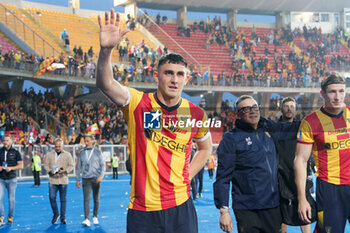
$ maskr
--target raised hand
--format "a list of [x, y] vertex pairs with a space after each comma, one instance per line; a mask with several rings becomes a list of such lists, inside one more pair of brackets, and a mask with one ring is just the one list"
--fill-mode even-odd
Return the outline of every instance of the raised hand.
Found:
[[122, 31], [120, 31], [120, 14], [118, 13], [114, 13], [114, 9], [111, 9], [110, 12], [111, 13], [105, 12], [105, 20], [104, 25], [100, 16], [98, 16], [98, 21], [100, 28], [100, 47], [103, 48], [108, 48], [112, 49], [119, 44], [123, 37], [129, 30], [130, 29], [126, 29]]

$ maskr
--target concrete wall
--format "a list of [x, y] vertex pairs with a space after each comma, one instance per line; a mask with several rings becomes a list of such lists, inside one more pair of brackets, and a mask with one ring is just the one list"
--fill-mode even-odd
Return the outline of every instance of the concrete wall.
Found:
[[[256, 28], [275, 28], [275, 23], [271, 23], [253, 22], [240, 22], [238, 21], [237, 23], [238, 27], [253, 27], [254, 24]], [[187, 24], [191, 25], [196, 21], [198, 24], [200, 21], [200, 19], [188, 19], [187, 17]], [[176, 23], [176, 19], [174, 18], [168, 18], [168, 23]], [[151, 17], [155, 22], [156, 18], [155, 17]], [[203, 19], [204, 23], [205, 22], [207, 21]], [[223, 21], [224, 24], [227, 22]]]
[[310, 26], [312, 28], [317, 27], [315, 28], [320, 28], [322, 29], [322, 33], [331, 33], [333, 32], [335, 28], [333, 27], [335, 26], [330, 23], [310, 23], [312, 22], [307, 23], [301, 23], [291, 22], [291, 29], [294, 30], [295, 28], [299, 28], [302, 29], [305, 24], [308, 26], [306, 27]]
[[253, 22], [237, 22], [238, 27], [253, 27], [254, 24], [256, 28], [275, 28], [275, 23], [269, 23]]
[[14, 5], [19, 8], [23, 7], [22, 6], [22, 0], [1, 0], [0, 2], [2, 3]]
[[[309, 26], [312, 28], [314, 27], [322, 29], [322, 33], [332, 33], [337, 26], [337, 22], [335, 20], [335, 13], [333, 12], [322, 12], [320, 13], [324, 13], [329, 14], [329, 22], [321, 22], [321, 15], [319, 15], [319, 22], [315, 22], [314, 19], [314, 13], [319, 14], [320, 12], [310, 12], [306, 13], [296, 12], [291, 12], [290, 17], [291, 15], [291, 29], [293, 30], [296, 28], [300, 28], [301, 30], [304, 25]], [[339, 17], [341, 17], [341, 15], [339, 12]]]
[[40, 8], [41, 9], [50, 10], [67, 13], [72, 13], [72, 8], [65, 7], [61, 6], [46, 4], [32, 2], [26, 1], [22, 1], [22, 7]]
[[[66, 13], [73, 13], [73, 9], [70, 7], [65, 7], [47, 4], [37, 3], [25, 1], [22, 1], [22, 7], [27, 7], [36, 8], [54, 11]], [[76, 9], [75, 12], [78, 15], [82, 17], [86, 17], [93, 16], [101, 15], [101, 17], [104, 13], [104, 11], [100, 11], [83, 9]], [[121, 15], [121, 17], [126, 17], [123, 12]], [[15, 0], [1, 0], [4, 1], [8, 1], [10, 2]], [[15, 1], [19, 1], [21, 0], [17, 0]]]
[[[98, 11], [90, 10], [82, 9], [78, 9], [74, 12], [76, 12], [76, 14], [82, 17], [97, 16], [97, 15], [104, 16], [104, 11]], [[126, 15], [122, 14], [121, 15], [122, 18]]]

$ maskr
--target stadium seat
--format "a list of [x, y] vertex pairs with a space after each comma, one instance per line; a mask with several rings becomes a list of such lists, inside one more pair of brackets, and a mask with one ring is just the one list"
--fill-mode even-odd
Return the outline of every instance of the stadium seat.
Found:
[[[48, 56], [57, 55], [62, 49], [47, 33], [40, 28], [40, 25], [36, 24], [32, 17], [26, 14], [25, 10], [19, 9], [13, 5], [7, 4], [1, 4], [2, 11], [5, 7], [7, 10], [7, 19], [0, 18], [5, 25], [13, 31], [32, 48], [39, 54], [44, 56]], [[54, 55], [52, 52], [52, 47], [57, 51]], [[44, 45], [43, 40], [48, 43]]]

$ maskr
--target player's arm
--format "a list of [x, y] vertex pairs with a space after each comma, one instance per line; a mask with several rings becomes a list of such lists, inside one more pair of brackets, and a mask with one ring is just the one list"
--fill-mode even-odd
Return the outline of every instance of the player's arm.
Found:
[[191, 178], [195, 176], [203, 167], [207, 161], [209, 157], [212, 152], [212, 140], [210, 134], [205, 140], [201, 141], [202, 140], [197, 140], [196, 142], [198, 149], [198, 150], [191, 163], [189, 169], [189, 174]]
[[109, 12], [111, 13], [105, 12], [105, 18], [103, 23], [101, 18], [102, 17], [98, 16], [98, 21], [100, 28], [100, 51], [97, 66], [96, 82], [96, 86], [110, 99], [117, 105], [125, 105], [128, 99], [128, 92], [126, 88], [113, 78], [113, 73], [111, 61], [111, 56], [113, 48], [118, 44], [119, 44], [122, 38], [129, 30], [127, 29], [121, 32], [119, 28], [120, 24], [120, 13], [115, 14], [113, 9]]
[[311, 208], [306, 198], [306, 194], [305, 192], [306, 188], [307, 170], [307, 165], [312, 149], [312, 144], [297, 143], [296, 150], [296, 154], [294, 162], [295, 180], [296, 185], [297, 189], [298, 201], [298, 210], [299, 218], [303, 221], [307, 223], [311, 223], [309, 219], [311, 219]]

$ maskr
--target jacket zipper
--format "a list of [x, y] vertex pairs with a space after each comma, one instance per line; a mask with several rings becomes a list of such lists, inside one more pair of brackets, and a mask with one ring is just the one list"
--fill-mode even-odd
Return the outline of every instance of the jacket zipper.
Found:
[[[268, 168], [270, 173], [271, 181], [275, 180], [273, 179], [273, 175], [272, 171], [271, 166], [270, 164], [267, 156], [265, 156], [267, 165], [268, 165]], [[259, 142], [260, 142], [263, 147], [266, 153], [267, 152], [268, 152], [267, 148], [266, 148], [265, 144], [261, 143], [260, 138], [257, 130], [256, 135], [256, 137]], [[273, 182], [271, 182], [271, 188], [272, 192], [276, 191], [274, 189]]]

